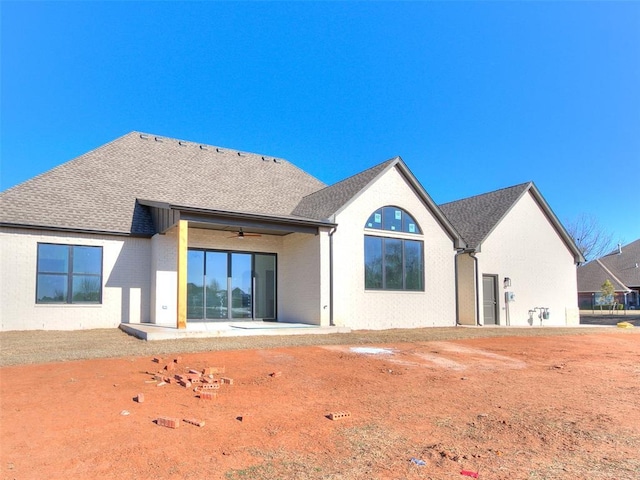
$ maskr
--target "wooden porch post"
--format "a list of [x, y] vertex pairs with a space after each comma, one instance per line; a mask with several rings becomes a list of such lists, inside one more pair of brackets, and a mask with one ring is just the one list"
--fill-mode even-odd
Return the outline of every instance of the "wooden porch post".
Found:
[[187, 258], [188, 236], [188, 221], [184, 220], [179, 220], [178, 225], [177, 280], [177, 329], [186, 329], [187, 325]]

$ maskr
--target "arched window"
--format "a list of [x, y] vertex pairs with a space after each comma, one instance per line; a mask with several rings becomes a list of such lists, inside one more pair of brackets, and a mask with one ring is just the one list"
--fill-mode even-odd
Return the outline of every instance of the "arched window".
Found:
[[366, 223], [365, 228], [370, 228], [391, 231], [418, 234], [422, 233], [419, 226], [412, 216], [402, 209], [398, 207], [390, 206], [385, 206], [372, 213]]
[[421, 235], [421, 229], [413, 217], [401, 208], [390, 206], [385, 206], [374, 211], [365, 224], [365, 228], [381, 230], [380, 234], [364, 235], [365, 290], [401, 290], [424, 291], [424, 247], [422, 239], [401, 238], [393, 233], [405, 233]]

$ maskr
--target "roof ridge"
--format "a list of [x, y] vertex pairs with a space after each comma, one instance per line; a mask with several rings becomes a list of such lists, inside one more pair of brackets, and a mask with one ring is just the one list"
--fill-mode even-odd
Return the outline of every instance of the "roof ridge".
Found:
[[164, 140], [177, 142], [180, 144], [189, 144], [209, 147], [213, 149], [217, 149], [219, 153], [230, 152], [236, 152], [240, 154], [256, 156], [265, 158], [266, 157], [284, 161], [292, 165], [294, 164], [282, 157], [243, 150], [239, 150], [235, 148], [226, 147], [219, 145], [214, 145], [202, 142], [191, 140], [187, 140], [145, 132], [134, 131], [130, 134], [138, 134], [140, 138], [145, 139], [143, 136], [153, 137], [156, 139], [161, 139], [158, 141], [164, 141]]
[[201, 147], [205, 146], [209, 148], [214, 149], [219, 153], [231, 152], [235, 152], [240, 156], [246, 155], [260, 157], [264, 160], [269, 157], [278, 163], [285, 162], [292, 167], [326, 186], [325, 182], [322, 181], [296, 165], [292, 162], [283, 157], [254, 152], [227, 147], [219, 145], [215, 145], [189, 140], [184, 140], [172, 137], [157, 135], [152, 133], [140, 132], [135, 131], [131, 133], [138, 133], [140, 136], [145, 135], [165, 140], [178, 142], [180, 144], [182, 142], [197, 145]]

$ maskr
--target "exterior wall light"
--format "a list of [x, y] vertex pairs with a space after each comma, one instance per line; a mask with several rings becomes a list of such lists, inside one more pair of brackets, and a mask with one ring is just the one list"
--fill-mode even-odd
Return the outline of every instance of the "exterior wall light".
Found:
[[509, 277], [505, 277], [503, 281], [503, 286], [505, 289], [511, 287], [511, 279]]

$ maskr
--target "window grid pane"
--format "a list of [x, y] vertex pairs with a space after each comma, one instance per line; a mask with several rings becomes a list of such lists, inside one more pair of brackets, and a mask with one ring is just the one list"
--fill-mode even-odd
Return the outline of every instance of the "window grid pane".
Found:
[[382, 247], [382, 238], [378, 237], [365, 236], [365, 288], [374, 289], [379, 289], [383, 288], [383, 270]]
[[69, 255], [70, 247], [65, 245], [38, 244], [38, 272], [45, 273], [61, 273], [66, 274], [68, 273]]
[[98, 303], [100, 300], [100, 276], [96, 275], [73, 275], [72, 286], [72, 303]]
[[73, 258], [73, 274], [89, 274], [100, 275], [102, 260], [101, 249], [94, 247], [86, 247], [76, 246], [72, 248]]
[[67, 299], [67, 294], [68, 276], [64, 274], [39, 274], [37, 277], [37, 290], [36, 294], [38, 303], [66, 303]]
[[403, 265], [402, 244], [402, 240], [392, 239], [384, 239], [384, 288], [398, 290], [403, 288]]
[[408, 240], [404, 242], [405, 264], [405, 290], [423, 290], [423, 271], [422, 248], [422, 243], [420, 242]]

